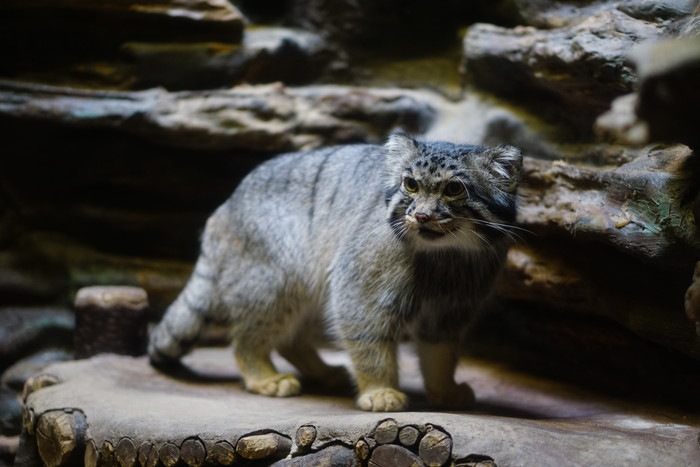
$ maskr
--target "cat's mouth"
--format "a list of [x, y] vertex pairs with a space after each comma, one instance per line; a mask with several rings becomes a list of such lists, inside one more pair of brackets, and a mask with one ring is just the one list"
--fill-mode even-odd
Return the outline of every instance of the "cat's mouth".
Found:
[[422, 238], [430, 240], [433, 240], [441, 238], [445, 236], [447, 232], [438, 231], [430, 229], [425, 227], [418, 228], [418, 235]]

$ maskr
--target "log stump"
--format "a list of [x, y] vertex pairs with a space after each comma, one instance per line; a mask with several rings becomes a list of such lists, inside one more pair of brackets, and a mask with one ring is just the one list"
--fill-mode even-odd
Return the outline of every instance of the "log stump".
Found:
[[145, 354], [147, 342], [147, 320], [148, 300], [146, 292], [142, 288], [122, 286], [94, 286], [80, 289], [77, 294], [74, 303], [76, 315], [75, 348], [77, 358], [84, 358], [103, 353], [112, 353], [135, 356]]

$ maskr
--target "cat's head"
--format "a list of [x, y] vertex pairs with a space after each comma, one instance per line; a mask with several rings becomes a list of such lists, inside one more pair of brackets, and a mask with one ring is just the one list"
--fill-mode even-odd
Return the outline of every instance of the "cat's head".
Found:
[[509, 235], [516, 215], [516, 198], [522, 164], [521, 150], [511, 146], [487, 147], [455, 144], [444, 142], [429, 142], [417, 141], [401, 131], [391, 134], [386, 144], [386, 195], [389, 221], [397, 236], [423, 250], [450, 248], [470, 250], [488, 247], [495, 240]]

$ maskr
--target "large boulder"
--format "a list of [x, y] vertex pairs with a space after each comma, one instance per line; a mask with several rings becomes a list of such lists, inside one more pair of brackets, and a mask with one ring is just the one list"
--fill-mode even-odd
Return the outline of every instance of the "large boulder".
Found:
[[542, 30], [531, 27], [506, 28], [488, 24], [477, 24], [469, 28], [464, 38], [464, 59], [463, 70], [466, 79], [477, 86], [528, 106], [553, 119], [559, 119], [573, 129], [575, 139], [588, 139], [596, 116], [606, 110], [613, 99], [632, 90], [636, 79], [634, 71], [627, 61], [627, 53], [635, 44], [660, 37], [665, 29], [660, 25], [631, 17], [617, 10], [605, 10], [574, 24], [550, 30]]
[[0, 6], [0, 47], [6, 51], [0, 64], [0, 74], [12, 76], [25, 73], [45, 72], [86, 60], [113, 60], [122, 44], [129, 41], [145, 41], [160, 42], [167, 41], [188, 43], [206, 41], [213, 41], [233, 44], [241, 42], [244, 26], [244, 19], [241, 13], [226, 0], [159, 0], [143, 2], [136, 0], [112, 0], [93, 2], [88, 0], [30, 1], [13, 0], [4, 2]]

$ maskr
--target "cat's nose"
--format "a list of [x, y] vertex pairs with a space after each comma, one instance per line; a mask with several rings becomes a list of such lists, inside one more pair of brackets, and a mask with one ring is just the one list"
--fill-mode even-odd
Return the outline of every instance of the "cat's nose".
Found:
[[429, 215], [425, 213], [419, 212], [414, 214], [414, 216], [417, 222], [422, 224], [428, 222], [430, 219], [430, 215]]

